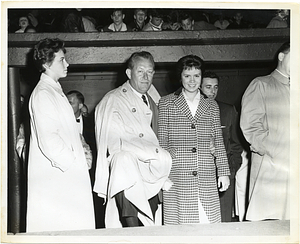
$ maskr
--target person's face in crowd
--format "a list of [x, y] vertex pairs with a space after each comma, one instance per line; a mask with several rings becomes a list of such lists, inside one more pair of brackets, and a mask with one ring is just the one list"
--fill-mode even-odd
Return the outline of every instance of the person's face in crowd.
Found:
[[44, 68], [47, 70], [44, 72], [56, 81], [59, 79], [67, 76], [67, 72], [69, 64], [67, 62], [65, 58], [64, 52], [61, 50], [58, 51], [58, 52], [54, 54], [55, 56], [54, 60], [53, 60], [52, 64], [44, 64]]
[[189, 18], [187, 19], [181, 21], [181, 22], [183, 30], [193, 30], [194, 21]]
[[287, 10], [281, 10], [278, 14], [280, 17], [284, 19], [285, 18], [289, 15], [289, 11]]
[[185, 69], [182, 71], [181, 76], [181, 81], [184, 88], [186, 92], [191, 93], [197, 93], [201, 83], [201, 70], [194, 68], [196, 67], [190, 67], [192, 68]]
[[279, 53], [278, 58], [280, 62], [280, 68], [279, 66], [281, 73], [282, 71], [285, 75], [290, 76], [290, 51], [287, 53], [282, 53], [284, 52]]
[[20, 17], [19, 22], [19, 26], [22, 28], [26, 28], [29, 24], [28, 18], [26, 17]]
[[126, 73], [130, 81], [129, 81], [132, 87], [137, 91], [142, 94], [145, 94], [149, 89], [152, 83], [154, 73], [155, 73], [154, 67], [152, 62], [148, 59], [143, 58], [139, 58], [135, 60], [135, 61], [133, 69], [128, 69], [127, 68]]
[[212, 78], [206, 77], [202, 79], [201, 90], [207, 97], [214, 99], [216, 98], [218, 91], [218, 79], [216, 78]]
[[158, 17], [152, 17], [151, 19], [151, 23], [155, 26], [160, 26], [160, 25], [162, 22], [163, 21], [162, 18]]
[[238, 24], [239, 23], [240, 23], [243, 17], [241, 13], [236, 13], [234, 17], [234, 18]]
[[80, 113], [81, 113], [81, 109], [83, 106], [84, 105], [80, 102], [75, 94], [69, 94], [71, 95], [67, 95], [68, 100], [73, 109], [74, 113], [76, 118], [79, 117]]
[[140, 10], [134, 15], [134, 18], [139, 25], [140, 23], [140, 25], [144, 23], [147, 18], [147, 17], [144, 11]]
[[125, 16], [122, 12], [123, 11], [115, 11], [111, 16], [112, 19], [115, 24], [118, 25], [122, 23]]

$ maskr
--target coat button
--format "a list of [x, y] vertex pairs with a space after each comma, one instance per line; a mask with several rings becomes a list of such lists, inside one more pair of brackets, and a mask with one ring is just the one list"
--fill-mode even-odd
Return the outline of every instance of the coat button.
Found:
[[197, 176], [197, 171], [192, 171], [192, 175], [195, 176]]
[[127, 92], [127, 90], [125, 88], [121, 91], [126, 92]]
[[193, 129], [195, 129], [195, 124], [192, 124], [191, 127]]
[[136, 112], [136, 109], [134, 108], [132, 108], [132, 112]]
[[140, 133], [139, 136], [141, 138], [144, 136], [143, 133]]
[[157, 147], [156, 149], [156, 153], [159, 153], [159, 151]]
[[195, 153], [196, 152], [196, 148], [192, 148], [192, 152]]

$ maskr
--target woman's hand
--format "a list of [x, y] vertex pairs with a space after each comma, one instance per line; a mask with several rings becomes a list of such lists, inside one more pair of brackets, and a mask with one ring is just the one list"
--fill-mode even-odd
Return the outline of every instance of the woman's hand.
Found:
[[218, 179], [218, 187], [220, 192], [225, 191], [229, 188], [230, 184], [230, 181], [229, 176], [220, 176]]

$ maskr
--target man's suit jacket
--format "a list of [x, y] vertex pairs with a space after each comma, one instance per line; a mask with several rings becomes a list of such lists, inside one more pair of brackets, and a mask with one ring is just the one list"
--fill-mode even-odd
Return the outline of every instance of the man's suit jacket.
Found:
[[243, 149], [240, 142], [238, 134], [239, 127], [238, 126], [238, 114], [234, 106], [232, 105], [217, 101], [218, 104], [220, 109], [220, 113], [221, 125], [224, 143], [228, 159], [229, 166], [230, 168], [231, 174], [230, 178], [236, 177], [235, 176], [236, 172], [239, 168], [242, 162], [241, 154], [243, 150]]
[[92, 114], [87, 117], [82, 116], [83, 122], [83, 132], [82, 134], [87, 144], [89, 145], [92, 152], [92, 158], [93, 156], [92, 162], [92, 166], [90, 170], [90, 174], [92, 185], [94, 182], [94, 175], [96, 163], [97, 156], [97, 152], [95, 136], [95, 131], [94, 114]]
[[94, 157], [94, 153], [96, 153], [96, 149], [95, 132], [94, 115], [92, 114], [93, 115], [89, 115], [89, 117], [86, 117], [82, 116], [83, 120], [83, 136], [85, 140], [90, 147], [92, 151]]

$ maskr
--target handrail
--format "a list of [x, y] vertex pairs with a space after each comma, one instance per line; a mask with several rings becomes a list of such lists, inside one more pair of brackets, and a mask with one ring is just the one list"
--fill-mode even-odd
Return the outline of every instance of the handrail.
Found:
[[290, 38], [290, 29], [241, 29], [239, 30], [214, 30], [192, 31], [174, 31], [148, 32], [98, 33], [38, 33], [8, 34], [8, 53], [9, 57], [8, 62], [8, 66], [24, 66], [26, 63], [25, 57], [35, 43], [44, 38], [58, 38], [64, 40], [68, 52], [67, 56], [70, 63], [76, 65], [85, 64], [89, 65], [102, 64], [119, 64], [124, 62], [132, 52], [143, 49], [151, 52], [154, 56], [157, 62], [175, 62], [182, 56], [190, 53], [194, 53], [209, 61], [243, 61], [266, 60], [271, 60], [279, 45]]

